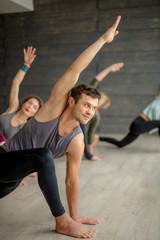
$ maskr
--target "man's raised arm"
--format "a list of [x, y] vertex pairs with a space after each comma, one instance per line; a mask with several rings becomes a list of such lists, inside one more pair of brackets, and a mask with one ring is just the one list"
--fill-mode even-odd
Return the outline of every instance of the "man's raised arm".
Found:
[[54, 118], [59, 116], [64, 110], [66, 105], [70, 90], [74, 87], [78, 80], [80, 74], [89, 64], [105, 43], [110, 43], [119, 32], [116, 30], [118, 26], [122, 16], [118, 16], [114, 24], [96, 41], [91, 45], [73, 62], [69, 68], [65, 73], [57, 82], [53, 88], [50, 96], [48, 100], [38, 112], [36, 115], [36, 119], [40, 121], [48, 121]]
[[63, 96], [67, 94], [74, 86], [77, 82], [80, 74], [89, 64], [105, 43], [110, 43], [119, 32], [116, 30], [119, 24], [121, 17], [122, 16], [118, 16], [115, 22], [102, 36], [85, 50], [72, 64], [66, 72], [59, 80], [54, 87], [51, 94], [51, 98], [57, 96]]

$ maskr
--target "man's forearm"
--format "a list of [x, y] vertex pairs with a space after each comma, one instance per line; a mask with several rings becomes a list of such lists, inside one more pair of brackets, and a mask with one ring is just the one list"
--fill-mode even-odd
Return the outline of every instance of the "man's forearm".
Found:
[[102, 38], [104, 37], [101, 37], [91, 45], [83, 52], [82, 53], [73, 63], [71, 66], [71, 69], [76, 72], [80, 74], [89, 64], [105, 43], [104, 39]]
[[79, 191], [79, 183], [78, 178], [76, 181], [70, 184], [67, 184], [66, 182], [66, 190], [68, 205], [70, 215], [73, 219], [77, 214], [77, 206]]

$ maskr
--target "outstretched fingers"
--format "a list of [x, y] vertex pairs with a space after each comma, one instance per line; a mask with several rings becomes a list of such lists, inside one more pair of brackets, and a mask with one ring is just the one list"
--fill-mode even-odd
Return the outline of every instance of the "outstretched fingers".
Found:
[[119, 31], [115, 29], [118, 27], [118, 26], [121, 19], [121, 16], [118, 16], [115, 22], [103, 35], [104, 36], [102, 36], [106, 43], [107, 41], [108, 43], [112, 42], [114, 38], [119, 32]]
[[33, 56], [35, 54], [36, 48], [34, 48], [31, 53]]
[[32, 52], [33, 47], [31, 46], [30, 45], [27, 49], [27, 53], [29, 54], [33, 53]]
[[[114, 28], [115, 32], [117, 32], [119, 31], [116, 31], [117, 28], [120, 22], [121, 18], [121, 16], [118, 16], [115, 22], [112, 26]], [[115, 34], [117, 35], [119, 33]]]
[[31, 46], [30, 46], [26, 49], [28, 50], [24, 49], [24, 60], [29, 63], [32, 63], [34, 60], [36, 56], [35, 54], [36, 50], [36, 48], [34, 48]]
[[27, 53], [25, 48], [24, 50], [23, 48], [24, 56], [25, 57]]
[[28, 55], [33, 56], [35, 54], [36, 48], [34, 48], [31, 46], [27, 48], [27, 51]]
[[114, 72], [119, 71], [124, 65], [124, 63], [122, 62], [118, 62], [120, 63], [116, 63], [112, 65], [111, 66], [111, 71]]

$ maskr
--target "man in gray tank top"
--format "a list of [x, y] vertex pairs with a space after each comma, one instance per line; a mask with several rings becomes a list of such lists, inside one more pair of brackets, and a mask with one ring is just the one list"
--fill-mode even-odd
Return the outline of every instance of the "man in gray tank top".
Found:
[[[73, 63], [63, 76], [59, 80], [54, 87], [48, 100], [33, 118], [29, 120], [21, 130], [10, 140], [0, 148], [0, 196], [2, 197], [9, 193], [3, 193], [3, 186], [10, 188], [10, 192], [15, 189], [14, 182], [16, 183], [31, 172], [37, 171], [39, 184], [54, 217], [56, 222], [56, 232], [80, 238], [90, 238], [96, 236], [96, 231], [91, 229], [86, 228], [83, 224], [98, 224], [97, 219], [77, 215], [77, 205], [79, 190], [79, 186], [78, 173], [84, 149], [84, 140], [83, 135], [80, 129], [79, 123], [86, 124], [94, 115], [100, 96], [100, 92], [90, 85], [84, 84], [74, 87], [78, 80], [80, 74], [88, 65], [105, 43], [110, 43], [118, 33], [117, 28], [121, 18], [119, 15], [114, 24], [96, 41], [83, 52]], [[66, 179], [66, 190], [69, 212], [70, 216], [67, 215], [60, 201], [54, 168], [53, 157], [59, 157], [65, 154], [67, 158]], [[70, 91], [69, 103], [66, 108], [66, 104], [68, 97]]]

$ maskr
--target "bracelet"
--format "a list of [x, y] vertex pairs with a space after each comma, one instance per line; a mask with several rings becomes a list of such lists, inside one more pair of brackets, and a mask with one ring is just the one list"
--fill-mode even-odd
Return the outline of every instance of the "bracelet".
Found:
[[32, 62], [28, 62], [24, 61], [24, 64], [26, 64], [30, 66], [31, 66]]
[[24, 70], [22, 71], [27, 72], [29, 68], [28, 67], [27, 65], [23, 64], [23, 67], [22, 65], [21, 70]]

